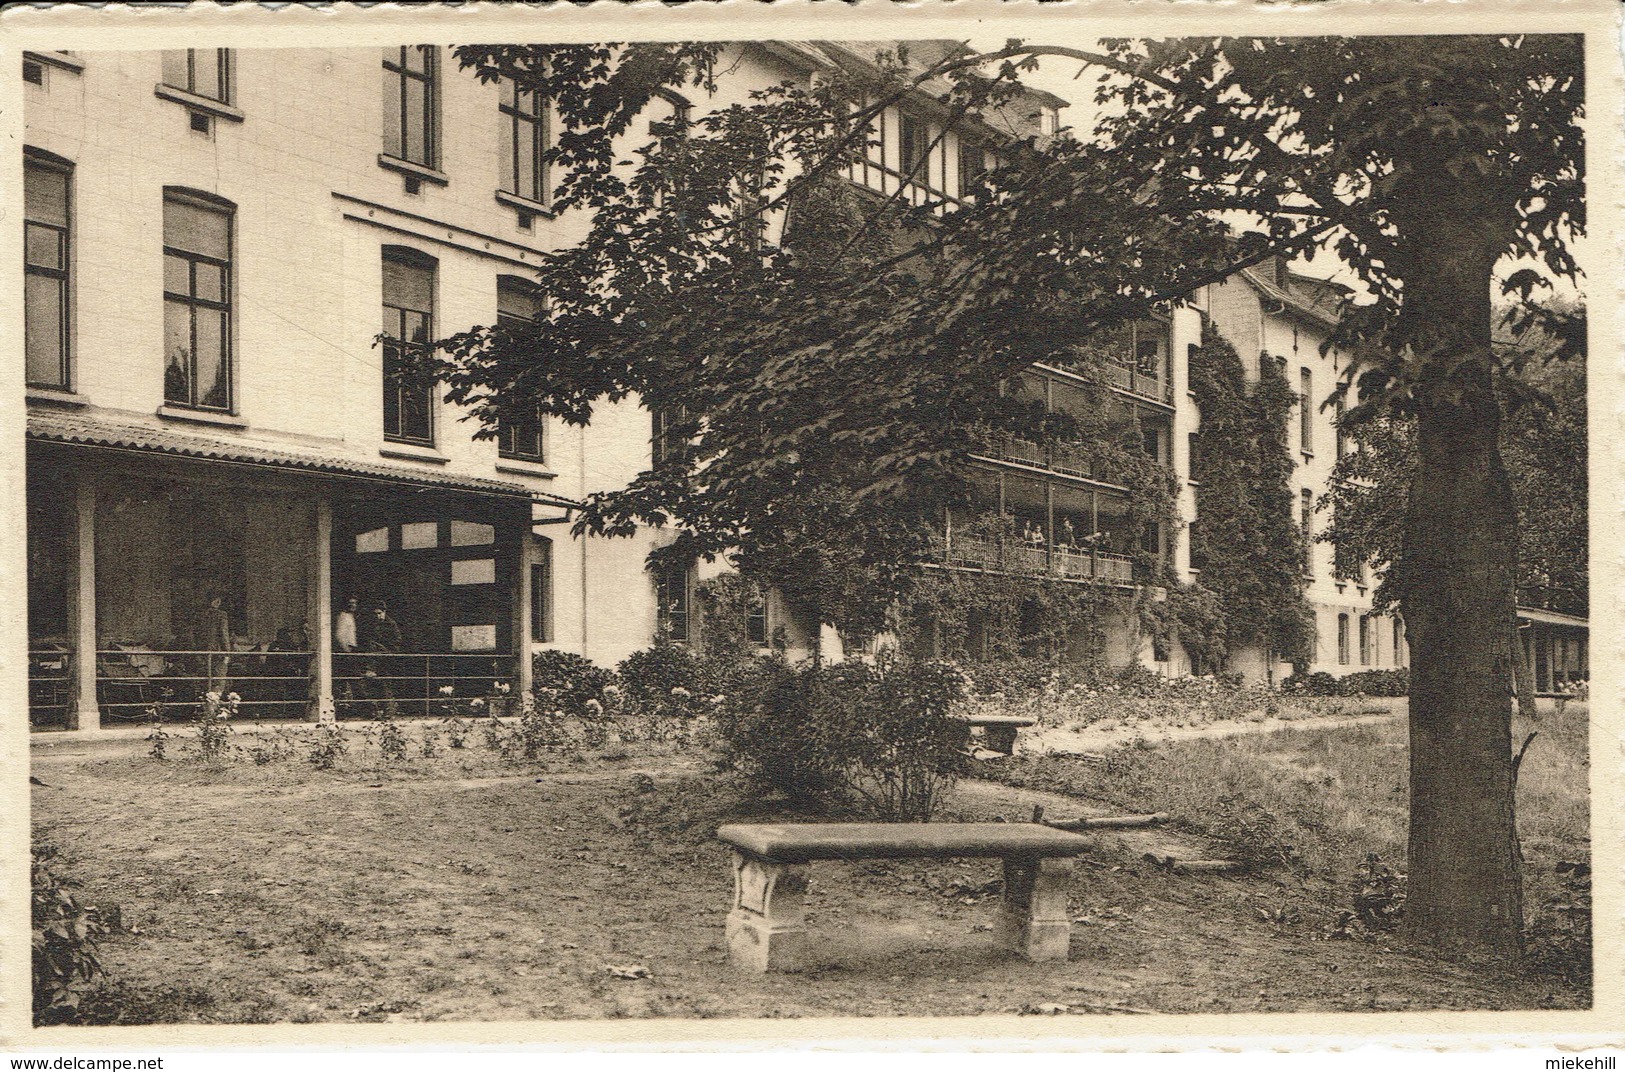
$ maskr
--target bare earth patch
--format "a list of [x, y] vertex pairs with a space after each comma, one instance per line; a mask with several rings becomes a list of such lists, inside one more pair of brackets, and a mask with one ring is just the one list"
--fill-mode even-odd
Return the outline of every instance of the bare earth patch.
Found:
[[[80, 882], [85, 903], [120, 907], [127, 929], [102, 946], [109, 978], [150, 1000], [147, 1016], [163, 1021], [513, 1020], [547, 1018], [976, 1015], [1062, 1006], [1069, 1012], [1207, 1012], [1575, 1007], [1589, 999], [1562, 986], [1366, 942], [1321, 940], [1333, 915], [1324, 884], [1283, 871], [1248, 877], [1170, 874], [1141, 859], [1149, 833], [1099, 834], [1097, 851], [1080, 863], [1069, 906], [1076, 921], [1068, 963], [1033, 965], [995, 953], [988, 930], [997, 901], [997, 862], [815, 864], [808, 914], [821, 964], [798, 974], [742, 975], [726, 964], [722, 927], [730, 890], [727, 852], [710, 837], [719, 822], [779, 817], [770, 804], [746, 798], [698, 759], [674, 756], [531, 764], [499, 772], [443, 758], [388, 773], [314, 770], [296, 761], [261, 768], [239, 763], [213, 772], [192, 763], [151, 761], [137, 741], [36, 756], [35, 833], [62, 848], [62, 871]], [[949, 802], [950, 818], [1027, 818], [1036, 798], [1097, 812], [1101, 805], [970, 781]], [[1285, 904], [1299, 922], [1272, 923], [1264, 915]], [[609, 969], [642, 966], [647, 978], [619, 978]]]

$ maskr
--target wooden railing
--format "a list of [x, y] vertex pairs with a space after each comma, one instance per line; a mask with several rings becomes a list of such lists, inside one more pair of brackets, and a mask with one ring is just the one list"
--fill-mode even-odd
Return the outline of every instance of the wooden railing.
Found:
[[1119, 553], [1040, 544], [1014, 538], [1002, 539], [970, 534], [950, 534], [939, 546], [939, 561], [944, 566], [1023, 576], [1053, 577], [1066, 580], [1093, 580], [1122, 585], [1133, 585], [1133, 557]]

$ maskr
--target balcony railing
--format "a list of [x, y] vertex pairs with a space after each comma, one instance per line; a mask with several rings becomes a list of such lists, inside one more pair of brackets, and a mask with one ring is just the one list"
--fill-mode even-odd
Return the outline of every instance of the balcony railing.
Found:
[[1018, 437], [1005, 435], [989, 437], [973, 450], [984, 456], [1082, 478], [1108, 482], [1112, 482], [1112, 475], [1103, 464], [1079, 448], [1060, 444], [1042, 445]]
[[955, 534], [945, 538], [939, 548], [941, 564], [949, 567], [1024, 576], [1053, 577], [1066, 580], [1085, 581], [1091, 580], [1123, 585], [1134, 584], [1132, 556], [1110, 552], [1047, 546], [1016, 539], [1004, 539], [968, 534]]
[[[1174, 395], [1172, 382], [1159, 374], [1146, 371], [1135, 366], [1114, 361], [1109, 361], [1102, 364], [1100, 376], [1106, 386], [1118, 388], [1130, 394], [1169, 406], [1174, 406]], [[1094, 378], [1096, 374], [1094, 367], [1059, 359], [1044, 362], [1045, 363], [1087, 378]]]

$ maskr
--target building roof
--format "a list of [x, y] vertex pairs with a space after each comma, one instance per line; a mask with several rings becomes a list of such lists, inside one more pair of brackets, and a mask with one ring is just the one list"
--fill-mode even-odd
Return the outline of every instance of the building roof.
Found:
[[1588, 618], [1584, 617], [1550, 610], [1527, 607], [1517, 607], [1517, 617], [1547, 624], [1588, 628]]
[[1294, 312], [1328, 328], [1336, 326], [1340, 318], [1341, 306], [1351, 292], [1348, 288], [1339, 284], [1294, 272], [1288, 272], [1288, 283], [1285, 288], [1278, 286], [1267, 270], [1262, 265], [1243, 268], [1239, 275], [1263, 295], [1282, 304], [1288, 310]]
[[580, 505], [553, 495], [539, 494], [520, 484], [480, 477], [355, 460], [349, 458], [273, 448], [246, 441], [110, 421], [104, 418], [77, 413], [29, 412], [27, 430], [29, 440], [144, 454], [197, 459], [274, 469], [293, 470], [326, 475], [536, 501], [572, 506]]

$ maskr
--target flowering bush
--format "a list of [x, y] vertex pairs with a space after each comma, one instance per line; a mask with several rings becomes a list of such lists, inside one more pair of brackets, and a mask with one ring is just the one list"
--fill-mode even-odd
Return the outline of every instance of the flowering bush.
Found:
[[599, 699], [604, 688], [616, 683], [615, 671], [598, 666], [582, 656], [567, 652], [550, 650], [535, 653], [532, 660], [533, 688], [537, 706], [549, 710], [558, 709], [570, 715], [583, 716], [587, 700]]
[[629, 703], [638, 707], [646, 716], [670, 718], [691, 717], [701, 709], [695, 697], [709, 695], [714, 691], [708, 688], [710, 676], [706, 662], [685, 646], [661, 638], [652, 647], [632, 653], [619, 666], [617, 672]]

